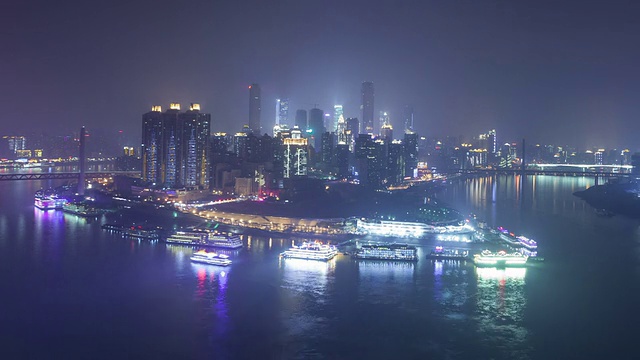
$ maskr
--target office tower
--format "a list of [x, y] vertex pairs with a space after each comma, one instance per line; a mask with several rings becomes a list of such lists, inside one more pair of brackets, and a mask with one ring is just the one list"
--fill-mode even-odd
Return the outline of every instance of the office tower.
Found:
[[386, 177], [387, 183], [394, 185], [399, 184], [403, 181], [404, 177], [405, 170], [404, 149], [403, 143], [399, 140], [394, 140], [389, 143], [388, 148], [388, 155], [387, 162]]
[[381, 128], [380, 135], [382, 138], [388, 141], [392, 141], [393, 139], [393, 128], [390, 123], [385, 123]]
[[405, 105], [403, 109], [403, 117], [404, 131], [407, 132], [413, 132], [414, 130], [414, 117], [413, 106], [409, 105]]
[[386, 125], [390, 125], [390, 119], [389, 114], [385, 111], [380, 111], [379, 114], [379, 125], [378, 130], [379, 128], [379, 134], [383, 133], [382, 132], [382, 128]]
[[244, 161], [247, 157], [247, 153], [248, 133], [246, 132], [239, 132], [234, 135], [233, 142], [233, 151], [236, 156]]
[[360, 132], [359, 122], [358, 118], [346, 118], [346, 129], [345, 133], [346, 141], [349, 146], [349, 150], [352, 152], [354, 151], [355, 141], [358, 136]]
[[355, 150], [356, 168], [360, 184], [373, 188], [380, 188], [383, 184], [386, 174], [388, 148], [386, 142], [381, 139], [374, 140], [370, 134], [359, 134], [355, 144]]
[[308, 124], [307, 111], [303, 109], [298, 109], [296, 112], [295, 120], [295, 124], [298, 128], [303, 134], [306, 133], [307, 127], [308, 129]]
[[320, 150], [321, 146], [321, 135], [325, 132], [324, 121], [324, 113], [321, 109], [314, 108], [309, 111], [309, 118], [307, 132], [308, 136], [313, 139], [310, 143], [311, 147], [312, 145], [316, 151]]
[[164, 146], [163, 120], [160, 106], [153, 106], [151, 111], [143, 115], [142, 140], [142, 147], [141, 149], [143, 165], [143, 170], [142, 177], [144, 181], [149, 182], [155, 185], [160, 184], [164, 182], [164, 178], [162, 170], [163, 166]]
[[344, 122], [344, 113], [343, 106], [341, 105], [334, 105], [334, 106], [333, 124], [331, 128], [327, 128], [327, 131], [340, 133], [339, 132], [338, 127], [341, 117], [343, 122]]
[[335, 134], [331, 132], [326, 132], [322, 134], [321, 143], [321, 161], [325, 164], [331, 164], [333, 161], [334, 150], [335, 144]]
[[349, 168], [349, 158], [351, 153], [347, 144], [343, 144], [339, 143], [335, 149], [335, 155], [337, 171], [337, 175], [339, 179], [346, 179], [350, 175]]
[[404, 136], [404, 142], [403, 140], [405, 154], [404, 152], [405, 169], [404, 176], [407, 177], [414, 177], [414, 173], [417, 168], [418, 158], [418, 134], [414, 132], [407, 132]]
[[261, 124], [261, 92], [259, 84], [253, 84], [249, 86], [249, 128], [253, 134], [260, 135], [262, 131]]
[[77, 187], [77, 195], [85, 195], [85, 183], [86, 161], [86, 129], [82, 125], [80, 133], [79, 156], [78, 158], [79, 162], [79, 175]]
[[344, 116], [341, 114], [339, 117], [336, 127], [336, 132], [338, 143], [347, 144], [349, 143], [349, 139], [347, 135], [347, 128]]
[[192, 103], [188, 111], [179, 114], [178, 126], [181, 146], [179, 150], [179, 181], [181, 185], [188, 186], [196, 186], [204, 188], [208, 188], [209, 180], [207, 173], [209, 166], [209, 157], [208, 155], [210, 135], [210, 114], [200, 113], [200, 104]]
[[327, 113], [325, 113], [323, 122], [325, 131], [334, 132], [335, 132], [335, 128], [333, 124], [333, 118], [331, 114]]
[[291, 138], [282, 138], [283, 146], [283, 177], [288, 178], [307, 175], [308, 145], [308, 140], [302, 137], [302, 133], [296, 125], [291, 131]]
[[172, 103], [169, 109], [163, 113], [160, 106], [154, 106], [151, 111], [143, 115], [142, 144], [143, 172], [143, 180], [150, 182], [155, 185], [162, 185], [166, 187], [193, 186], [208, 188], [209, 148], [210, 114], [201, 113], [199, 104], [192, 104], [187, 112], [181, 113], [179, 104]]
[[288, 129], [288, 117], [289, 99], [276, 99], [276, 115], [275, 124], [273, 130], [273, 136], [276, 137], [278, 133], [284, 129]]
[[289, 125], [288, 115], [289, 111], [289, 99], [278, 99], [277, 102], [277, 123], [281, 126], [285, 125]]
[[375, 133], [374, 130], [374, 86], [372, 82], [362, 82], [362, 103], [361, 107], [362, 113], [362, 122], [364, 133]]

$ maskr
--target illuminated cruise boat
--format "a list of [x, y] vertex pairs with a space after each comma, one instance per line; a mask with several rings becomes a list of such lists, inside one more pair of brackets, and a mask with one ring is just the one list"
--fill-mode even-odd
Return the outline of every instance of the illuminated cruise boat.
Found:
[[445, 249], [441, 246], [436, 246], [435, 249], [430, 252], [427, 256], [427, 258], [432, 259], [436, 259], [463, 260], [469, 260], [470, 256], [469, 251], [465, 250], [451, 249]]
[[482, 253], [474, 255], [474, 262], [476, 266], [481, 267], [496, 267], [500, 268], [509, 267], [516, 267], [525, 266], [528, 260], [528, 256], [520, 253], [508, 253], [504, 251], [500, 251], [496, 253], [492, 253], [492, 252], [488, 250], [484, 250]]
[[358, 259], [388, 260], [409, 261], [417, 261], [418, 259], [416, 247], [403, 244], [376, 244], [362, 245], [353, 256]]
[[533, 240], [523, 236], [518, 236], [517, 239], [521, 245], [531, 251], [537, 251], [537, 242]]
[[191, 255], [190, 259], [192, 262], [212, 265], [223, 266], [227, 266], [232, 264], [232, 261], [228, 259], [228, 256], [223, 254], [219, 254], [211, 252], [207, 252], [206, 250], [201, 250]]
[[474, 231], [473, 227], [467, 223], [460, 225], [430, 225], [425, 223], [415, 222], [408, 222], [389, 220], [363, 219], [357, 219], [356, 227], [358, 233], [377, 236], [394, 237], [398, 237], [421, 238], [428, 234], [456, 234], [469, 233]]
[[34, 206], [42, 210], [47, 210], [62, 209], [67, 200], [56, 196], [53, 190], [39, 190], [35, 193], [34, 200]]
[[337, 255], [338, 252], [336, 247], [331, 245], [326, 245], [315, 243], [311, 243], [305, 242], [298, 246], [293, 246], [289, 249], [280, 254], [281, 257], [286, 258], [291, 258], [311, 260], [315, 260], [326, 261], [330, 260]]
[[511, 245], [517, 246], [521, 245], [515, 234], [506, 229], [502, 227], [498, 227], [497, 229], [499, 233], [500, 238], [507, 243]]
[[194, 246], [203, 246], [233, 249], [240, 249], [243, 245], [242, 241], [239, 235], [215, 232], [196, 230], [190, 231], [177, 231], [165, 239], [166, 243]]

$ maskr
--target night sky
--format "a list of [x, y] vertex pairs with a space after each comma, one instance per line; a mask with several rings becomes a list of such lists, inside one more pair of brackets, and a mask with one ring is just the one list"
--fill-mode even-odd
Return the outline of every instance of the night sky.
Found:
[[170, 102], [201, 102], [204, 111], [212, 113], [212, 130], [237, 131], [248, 118], [248, 85], [255, 81], [262, 86], [263, 128], [268, 131], [274, 124], [276, 97], [291, 98], [291, 119], [296, 109], [318, 106], [329, 113], [335, 103], [345, 104], [345, 117], [360, 117], [360, 87], [363, 80], [375, 82], [375, 111], [388, 110], [398, 133], [403, 104], [414, 104], [417, 131], [422, 135], [472, 136], [496, 127], [500, 141], [526, 138], [531, 142], [572, 144], [578, 146], [621, 146], [639, 149], [640, 113], [640, 5], [633, 1], [514, 1], [256, 1], [3, 1], [0, 18], [0, 103], [2, 107], [0, 135], [29, 131], [38, 127], [56, 132], [73, 130], [85, 123], [89, 128], [122, 129], [137, 139], [141, 126], [141, 115], [156, 103], [166, 108]]

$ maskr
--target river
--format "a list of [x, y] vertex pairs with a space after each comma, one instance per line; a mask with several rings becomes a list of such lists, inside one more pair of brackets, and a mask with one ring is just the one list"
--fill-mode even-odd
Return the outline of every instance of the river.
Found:
[[536, 239], [546, 261], [525, 269], [476, 269], [471, 264], [452, 261], [431, 261], [424, 258], [426, 248], [420, 249], [421, 259], [417, 263], [357, 262], [344, 255], [328, 263], [280, 260], [278, 254], [292, 244], [292, 239], [244, 236], [246, 248], [230, 254], [234, 263], [226, 269], [189, 263], [190, 248], [125, 239], [99, 229], [104, 219], [90, 221], [60, 212], [44, 212], [33, 208], [33, 193], [40, 188], [61, 184], [53, 181], [9, 181], [0, 183], [0, 282], [1, 286], [0, 357], [4, 359], [109, 359], [120, 358], [241, 359], [337, 359], [358, 358], [381, 359], [404, 358], [453, 359], [531, 359], [634, 358], [640, 298], [640, 223], [620, 217], [602, 218], [572, 192], [592, 186], [592, 179], [573, 177], [531, 176], [526, 179], [511, 175], [455, 181], [438, 194], [438, 199], [464, 212], [472, 212], [488, 222]]

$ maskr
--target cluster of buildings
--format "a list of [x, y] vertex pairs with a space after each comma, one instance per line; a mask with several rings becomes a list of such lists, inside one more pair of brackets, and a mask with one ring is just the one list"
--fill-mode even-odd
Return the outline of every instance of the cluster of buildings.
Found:
[[334, 105], [330, 113], [316, 107], [291, 111], [289, 99], [277, 99], [274, 126], [266, 131], [261, 118], [262, 96], [259, 84], [249, 85], [249, 118], [241, 130], [234, 134], [218, 132], [211, 134], [211, 115], [201, 111], [199, 104], [193, 103], [183, 112], [179, 103], [173, 103], [164, 112], [161, 106], [153, 106], [150, 112], [143, 114], [142, 147], [136, 152], [133, 148], [125, 149], [125, 158], [133, 159], [138, 151], [142, 161], [141, 167], [144, 181], [155, 188], [187, 188], [210, 189], [243, 195], [274, 195], [299, 180], [309, 177], [345, 180], [375, 189], [385, 188], [419, 176], [428, 168], [447, 170], [481, 168], [512, 168], [534, 163], [557, 164], [630, 164], [632, 160], [629, 150], [597, 149], [582, 151], [565, 147], [509, 142], [501, 142], [494, 129], [466, 141], [460, 137], [421, 137], [414, 130], [414, 115], [412, 106], [404, 106], [401, 117], [402, 131], [396, 135], [388, 113], [380, 110], [376, 119], [374, 109], [375, 92], [373, 82], [363, 82], [361, 89], [361, 118], [345, 117], [343, 105]]
[[157, 188], [208, 188], [245, 195], [275, 195], [291, 183], [309, 176], [333, 178], [357, 182], [372, 188], [379, 188], [400, 183], [404, 178], [415, 176], [418, 160], [418, 136], [413, 130], [413, 110], [408, 105], [405, 109], [404, 132], [395, 140], [388, 113], [380, 112], [376, 122], [374, 118], [374, 86], [371, 82], [362, 83], [362, 121], [354, 117], [345, 119], [343, 105], [335, 105], [331, 114], [316, 107], [309, 110], [297, 109], [293, 118], [289, 116], [289, 99], [277, 99], [275, 126], [267, 133], [261, 123], [261, 90], [258, 84], [249, 85], [249, 122], [237, 133], [210, 133], [211, 115], [201, 112], [199, 104], [192, 104], [187, 111], [180, 111], [180, 104], [172, 104], [164, 112], [160, 106], [153, 106], [150, 112], [143, 114], [141, 157], [143, 180]]

